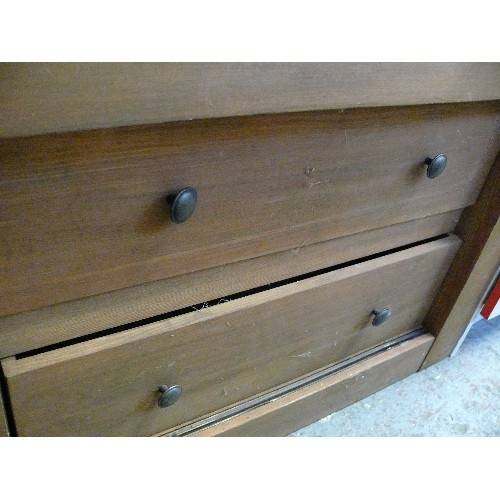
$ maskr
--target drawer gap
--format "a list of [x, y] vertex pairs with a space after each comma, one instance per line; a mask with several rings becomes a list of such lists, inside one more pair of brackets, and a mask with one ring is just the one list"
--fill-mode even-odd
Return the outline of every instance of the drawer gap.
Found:
[[0, 363], [0, 385], [1, 391], [0, 398], [2, 399], [3, 403], [4, 412], [8, 430], [9, 436], [13, 437], [17, 437], [17, 432], [15, 422], [14, 414], [10, 398], [10, 393], [7, 385], [7, 381]]
[[208, 301], [192, 305], [166, 313], [103, 330], [58, 343], [22, 352], [15, 355], [15, 359], [22, 359], [74, 345], [78, 344], [91, 340], [108, 336], [132, 329], [186, 314], [196, 310], [204, 309], [228, 302], [293, 283], [301, 281], [358, 264], [366, 262], [448, 237], [449, 233], [443, 234], [373, 254], [369, 256], [352, 260], [332, 266], [278, 281], [218, 298]]

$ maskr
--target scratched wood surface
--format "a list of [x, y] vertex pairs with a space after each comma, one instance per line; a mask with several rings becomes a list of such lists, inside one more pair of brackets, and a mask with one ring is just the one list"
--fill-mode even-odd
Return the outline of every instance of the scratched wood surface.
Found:
[[74, 338], [174, 311], [275, 282], [368, 256], [453, 231], [462, 211], [458, 210], [384, 227], [310, 245], [299, 246], [289, 250], [152, 282], [141, 285], [17, 314], [0, 317], [0, 358], [9, 356]]
[[328, 415], [360, 400], [375, 392], [392, 384], [417, 371], [435, 338], [427, 334], [401, 344], [389, 350], [373, 356], [341, 371], [276, 399], [266, 404], [241, 413], [236, 416], [204, 429], [190, 434], [195, 437], [223, 436], [230, 437], [264, 437], [285, 436]]
[[[344, 112], [316, 112], [177, 123], [0, 140], [0, 315], [6, 315], [107, 292], [369, 230], [457, 209], [473, 204], [500, 144], [498, 125], [500, 110], [498, 103], [348, 110]], [[191, 219], [181, 225], [170, 224], [165, 201], [167, 194], [189, 185], [198, 190], [198, 205]], [[425, 157], [445, 152], [450, 160], [444, 174], [429, 180], [422, 165]]]
[[[7, 381], [18, 434], [26, 435], [150, 435], [202, 416], [377, 345], [419, 327], [460, 241], [452, 236], [301, 281], [120, 333], [21, 359], [9, 358], [3, 360], [2, 365]], [[180, 384], [184, 393], [176, 404], [164, 410], [157, 407], [158, 386]], [[392, 307], [392, 315], [380, 326], [372, 326], [372, 310], [387, 306]]]

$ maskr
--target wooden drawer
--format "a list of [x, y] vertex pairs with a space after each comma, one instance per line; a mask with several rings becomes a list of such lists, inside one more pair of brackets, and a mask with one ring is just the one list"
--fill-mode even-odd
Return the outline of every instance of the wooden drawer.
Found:
[[[130, 330], [20, 359], [8, 358], [2, 361], [19, 435], [151, 435], [206, 415], [377, 345], [419, 327], [460, 241], [451, 236], [347, 267], [300, 278], [293, 282]], [[178, 403], [164, 410], [157, 406], [158, 386], [178, 384], [184, 388]], [[382, 325], [372, 326], [372, 309], [391, 306], [392, 314]]]
[[[119, 289], [394, 224], [460, 208], [473, 203], [498, 148], [498, 103], [348, 110], [237, 118], [61, 134], [0, 140], [0, 316]], [[192, 218], [178, 226], [169, 222], [165, 200], [167, 195], [189, 185], [197, 189], [198, 204]], [[432, 180], [426, 177], [423, 160], [441, 153], [448, 155], [448, 166], [442, 175]]]
[[249, 436], [285, 436], [372, 394], [405, 377], [418, 371], [434, 340], [431, 334], [423, 334], [408, 340], [403, 340], [373, 355], [369, 355], [345, 367], [339, 366], [332, 369], [333, 373], [315, 373], [313, 382], [302, 379], [299, 387], [268, 399], [264, 404], [256, 405], [226, 419], [220, 419], [213, 425], [204, 420], [205, 426], [200, 429], [185, 427], [176, 431], [170, 435], [187, 435], [199, 437], [218, 436], [238, 437]]
[[89, 335], [105, 330], [129, 327], [147, 318], [159, 317], [196, 304], [201, 304], [261, 287], [299, 275], [316, 272], [331, 266], [346, 265], [350, 262], [387, 251], [388, 246], [395, 249], [433, 238], [453, 231], [460, 216], [459, 210], [414, 220], [348, 236], [258, 257], [111, 292], [0, 318], [0, 359]]

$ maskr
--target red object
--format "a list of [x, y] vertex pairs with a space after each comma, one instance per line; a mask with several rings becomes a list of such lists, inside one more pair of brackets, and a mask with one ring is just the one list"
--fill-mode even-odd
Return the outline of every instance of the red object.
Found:
[[500, 298], [500, 278], [496, 283], [494, 287], [488, 296], [482, 308], [480, 313], [485, 319], [489, 319], [494, 316], [500, 314], [500, 304], [496, 307], [499, 302]]

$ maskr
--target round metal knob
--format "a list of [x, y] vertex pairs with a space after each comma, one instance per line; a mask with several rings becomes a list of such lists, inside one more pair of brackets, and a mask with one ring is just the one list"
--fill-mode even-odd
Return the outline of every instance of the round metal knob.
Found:
[[162, 408], [168, 407], [174, 404], [179, 398], [182, 392], [182, 386], [176, 385], [170, 387], [163, 385], [159, 387], [159, 390], [162, 394], [158, 401], [158, 405]]
[[193, 213], [195, 209], [197, 201], [197, 193], [195, 189], [190, 187], [186, 187], [177, 193], [167, 197], [167, 201], [170, 205], [170, 217], [172, 221], [177, 224], [185, 222]]
[[427, 167], [427, 177], [432, 179], [440, 175], [444, 170], [446, 166], [447, 162], [447, 157], [443, 154], [439, 154], [432, 159], [427, 157], [424, 162]]
[[378, 326], [382, 324], [388, 319], [391, 314], [391, 310], [390, 307], [385, 307], [379, 310], [373, 310], [372, 313], [374, 316], [372, 323], [373, 326]]

